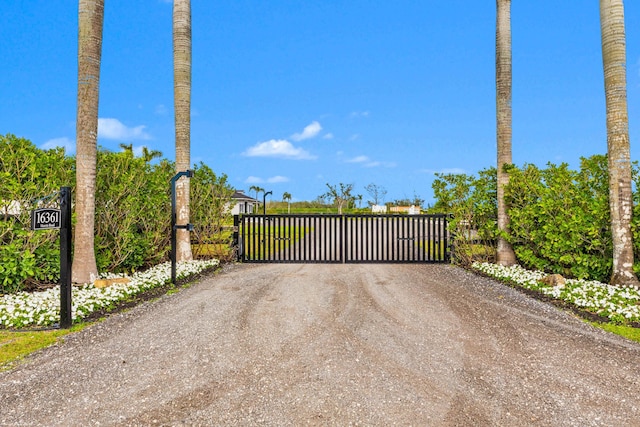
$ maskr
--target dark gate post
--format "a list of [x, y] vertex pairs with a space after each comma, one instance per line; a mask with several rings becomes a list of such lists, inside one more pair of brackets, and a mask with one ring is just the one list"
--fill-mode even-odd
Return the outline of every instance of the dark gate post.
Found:
[[263, 249], [261, 260], [266, 261], [269, 256], [269, 251], [270, 235], [268, 241], [267, 236], [267, 229], [266, 206], [266, 199], [267, 195], [274, 194], [270, 191], [263, 193], [263, 218], [262, 223], [263, 231], [263, 245], [262, 249]]
[[72, 324], [72, 295], [71, 272], [71, 237], [72, 232], [71, 219], [71, 187], [61, 187], [60, 192], [60, 210], [61, 214], [60, 219], [60, 311], [60, 328], [70, 328]]
[[455, 258], [455, 232], [450, 229], [450, 225], [451, 221], [454, 217], [452, 213], [445, 216], [445, 234], [447, 241], [447, 247], [448, 251], [446, 255], [446, 262], [452, 262]]
[[235, 252], [236, 256], [236, 261], [241, 261], [241, 253], [239, 233], [240, 217], [239, 215], [234, 215], [233, 230], [232, 244], [232, 248]]

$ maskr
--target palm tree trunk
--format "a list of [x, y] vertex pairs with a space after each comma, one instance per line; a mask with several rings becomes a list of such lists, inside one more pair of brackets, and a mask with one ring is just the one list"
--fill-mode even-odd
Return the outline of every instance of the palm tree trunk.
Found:
[[608, 159], [609, 171], [609, 192], [613, 247], [613, 269], [610, 283], [615, 285], [638, 284], [638, 280], [633, 271], [633, 251], [631, 227], [630, 227], [633, 210], [632, 201], [631, 176], [630, 149], [626, 87], [626, 63], [624, 13], [623, 0], [600, 0], [601, 35], [605, 88]]
[[[175, 120], [176, 171], [180, 172], [190, 168], [190, 112], [191, 90], [191, 17], [190, 0], [174, 0], [173, 9], [173, 44], [174, 66], [174, 98]], [[176, 184], [176, 196], [177, 224], [188, 224], [190, 215], [190, 194], [189, 179], [181, 178]], [[176, 261], [192, 260], [192, 256], [189, 232], [180, 228], [177, 232], [177, 242]]]
[[[511, 0], [497, 0], [496, 37], [496, 100], [497, 122], [497, 186], [498, 230], [502, 233], [508, 233], [509, 227], [509, 219], [504, 198], [505, 188], [509, 181], [508, 173], [504, 171], [504, 166], [512, 164], [512, 111], [511, 107], [512, 91], [511, 27], [510, 18]], [[516, 263], [515, 253], [511, 245], [503, 236], [498, 236], [497, 262], [502, 265], [512, 265]]]
[[98, 275], [94, 246], [96, 168], [99, 85], [104, 7], [104, 0], [79, 0], [78, 47], [78, 80], [76, 138], [76, 222], [74, 242], [74, 256], [72, 266], [72, 281], [78, 283], [89, 283]]

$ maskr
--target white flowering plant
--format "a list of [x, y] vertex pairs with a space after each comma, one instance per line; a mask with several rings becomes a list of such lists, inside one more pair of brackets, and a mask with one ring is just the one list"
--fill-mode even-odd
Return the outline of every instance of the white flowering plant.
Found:
[[[72, 317], [74, 321], [86, 318], [96, 311], [113, 309], [120, 303], [142, 293], [168, 284], [171, 279], [171, 263], [166, 262], [143, 272], [139, 272], [127, 277], [130, 281], [126, 283], [116, 283], [106, 288], [98, 288], [91, 284], [72, 287]], [[55, 287], [39, 292], [24, 292], [0, 296], [0, 328], [23, 328], [28, 327], [51, 326], [59, 321], [60, 299], [60, 287]], [[202, 260], [176, 263], [176, 280], [183, 280], [194, 276], [208, 269], [219, 267], [219, 260]], [[115, 278], [115, 275], [105, 275], [101, 278]]]
[[565, 284], [553, 286], [540, 282], [547, 275], [543, 272], [526, 270], [518, 265], [507, 267], [489, 263], [473, 263], [472, 268], [486, 275], [522, 288], [536, 291], [550, 297], [573, 305], [580, 309], [598, 315], [616, 323], [640, 322], [640, 290], [633, 286], [614, 286], [595, 281], [567, 279]]

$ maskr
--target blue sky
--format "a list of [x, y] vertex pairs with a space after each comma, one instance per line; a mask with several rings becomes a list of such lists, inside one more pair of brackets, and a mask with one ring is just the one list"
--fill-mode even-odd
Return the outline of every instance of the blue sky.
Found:
[[[495, 164], [495, 1], [369, 0], [331, 1], [239, 0], [220, 2], [193, 0], [192, 5], [193, 49], [191, 161], [202, 161], [218, 173], [225, 173], [234, 187], [247, 190], [254, 184], [272, 191], [277, 201], [288, 191], [295, 200], [312, 200], [326, 191], [326, 184], [353, 183], [356, 193], [370, 199], [363, 187], [372, 182], [387, 189], [386, 201], [419, 195], [429, 203], [433, 201], [431, 185], [435, 172], [462, 172], [471, 174]], [[513, 160], [516, 165], [566, 162], [577, 169], [580, 157], [606, 153], [605, 113], [598, 2], [539, 0], [512, 4], [513, 90]], [[74, 153], [77, 73], [77, 0], [3, 0], [0, 4], [0, 59], [0, 133], [28, 138], [41, 148], [60, 145]], [[174, 145], [171, 0], [106, 0], [101, 77], [99, 145], [117, 151], [120, 143], [160, 150], [166, 158], [174, 159]], [[640, 3], [626, 1], [628, 93], [632, 159], [637, 160], [640, 153], [636, 148], [640, 133]]]

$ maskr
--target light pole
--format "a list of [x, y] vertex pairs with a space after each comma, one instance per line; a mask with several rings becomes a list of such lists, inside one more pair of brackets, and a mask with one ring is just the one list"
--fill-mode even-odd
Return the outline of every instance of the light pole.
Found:
[[266, 196], [274, 193], [271, 192], [273, 191], [268, 191], [263, 194], [263, 216], [266, 216]]
[[263, 231], [263, 235], [264, 255], [268, 254], [268, 247], [269, 249], [267, 235], [266, 214], [266, 196], [273, 193], [271, 192], [273, 191], [263, 192], [263, 218], [262, 223]]

